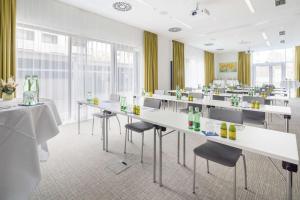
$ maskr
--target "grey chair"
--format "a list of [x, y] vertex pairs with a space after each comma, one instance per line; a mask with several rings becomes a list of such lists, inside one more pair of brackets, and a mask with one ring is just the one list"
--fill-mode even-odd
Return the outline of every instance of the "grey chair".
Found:
[[[141, 163], [143, 163], [143, 155], [144, 137], [144, 132], [148, 130], [152, 129], [156, 126], [154, 125], [146, 122], [140, 121], [141, 122], [130, 123], [125, 125], [126, 130], [125, 141], [124, 150], [124, 154], [126, 154], [126, 147], [127, 139], [129, 131], [132, 131], [143, 134], [142, 135], [142, 139], [141, 152]], [[161, 105], [161, 101], [157, 99], [146, 98], [144, 101], [144, 107], [148, 107], [158, 109], [160, 109]]]
[[[260, 112], [254, 111], [243, 110], [243, 118], [244, 122], [245, 122], [257, 125], [264, 125], [265, 128], [267, 128], [266, 115], [264, 112]], [[265, 105], [266, 103], [265, 99], [263, 97], [251, 96], [243, 96], [243, 101], [250, 103], [254, 101], [258, 101], [261, 105]]]
[[192, 91], [194, 89], [191, 87], [185, 87], [185, 91]]
[[[98, 112], [93, 114], [92, 129], [92, 136], [94, 133], [94, 127], [95, 121], [95, 117], [98, 118], [102, 119], [102, 127], [103, 125], [105, 116], [107, 118], [116, 117], [117, 120], [119, 125], [120, 135], [121, 133], [121, 126], [120, 121], [116, 113], [113, 113], [108, 111], [104, 111], [102, 112]], [[111, 94], [109, 99], [110, 101], [114, 101], [116, 102], [120, 101], [120, 95], [115, 94]]]
[[216, 100], [225, 101], [225, 96], [215, 95], [213, 95], [213, 100]]
[[[193, 193], [195, 193], [196, 171], [196, 156], [202, 157], [207, 160], [207, 173], [210, 173], [209, 168], [209, 161], [210, 161], [229, 167], [234, 168], [233, 191], [233, 196], [236, 200], [236, 164], [241, 155], [243, 159], [245, 182], [245, 189], [247, 189], [247, 181], [246, 160], [244, 154], [242, 154], [242, 150], [237, 148], [232, 147], [211, 141], [208, 141], [203, 144], [197, 147], [193, 150], [194, 154], [194, 165], [193, 188]], [[211, 108], [210, 110], [209, 117], [213, 119], [227, 121], [235, 123], [241, 124], [243, 123], [242, 112], [240, 111], [229, 110], [218, 108]]]

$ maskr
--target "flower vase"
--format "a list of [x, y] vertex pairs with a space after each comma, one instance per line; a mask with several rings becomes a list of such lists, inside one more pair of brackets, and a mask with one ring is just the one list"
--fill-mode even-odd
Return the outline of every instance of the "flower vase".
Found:
[[8, 94], [4, 92], [2, 92], [2, 99], [5, 101], [13, 100], [14, 96], [14, 93], [10, 94]]

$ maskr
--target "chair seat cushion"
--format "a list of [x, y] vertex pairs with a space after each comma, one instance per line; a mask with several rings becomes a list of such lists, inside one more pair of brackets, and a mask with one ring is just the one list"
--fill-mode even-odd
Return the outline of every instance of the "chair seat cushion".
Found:
[[242, 150], [240, 149], [221, 144], [214, 142], [208, 141], [202, 145], [199, 146], [194, 149], [194, 152], [196, 155], [211, 161], [230, 167], [234, 167], [240, 156], [242, 152]]
[[128, 129], [136, 132], [140, 132], [140, 133], [151, 129], [154, 128], [154, 125], [146, 122], [134, 122], [136, 123], [127, 124], [125, 125], [126, 129]]
[[101, 113], [94, 113], [93, 116], [95, 117], [102, 118], [107, 117], [109, 117], [107, 118], [112, 117], [117, 115], [114, 113], [110, 113], [112, 112], [108, 113], [105, 113], [107, 114]]

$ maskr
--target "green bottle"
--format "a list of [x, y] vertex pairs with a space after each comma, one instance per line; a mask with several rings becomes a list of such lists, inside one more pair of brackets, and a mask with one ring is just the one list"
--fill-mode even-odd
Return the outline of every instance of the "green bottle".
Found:
[[200, 131], [200, 116], [199, 107], [196, 107], [195, 110], [193, 122], [194, 131]]
[[193, 129], [193, 121], [194, 117], [193, 108], [192, 106], [189, 106], [188, 119], [188, 127], [189, 129]]

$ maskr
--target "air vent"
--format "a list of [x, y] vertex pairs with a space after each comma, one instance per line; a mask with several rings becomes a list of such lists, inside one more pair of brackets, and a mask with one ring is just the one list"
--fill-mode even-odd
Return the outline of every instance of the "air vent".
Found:
[[207, 46], [213, 46], [215, 44], [211, 43], [207, 43], [203, 45]]
[[171, 27], [173, 28], [169, 28], [168, 31], [171, 32], [180, 32], [182, 29], [179, 27]]
[[284, 5], [286, 4], [286, 0], [275, 0], [275, 6], [279, 6]]
[[124, 11], [129, 11], [133, 8], [132, 7], [129, 3], [125, 2], [116, 2], [114, 3], [113, 4], [113, 8], [119, 11], [126, 12]]
[[279, 36], [283, 36], [287, 33], [284, 31], [280, 31], [279, 34]]

